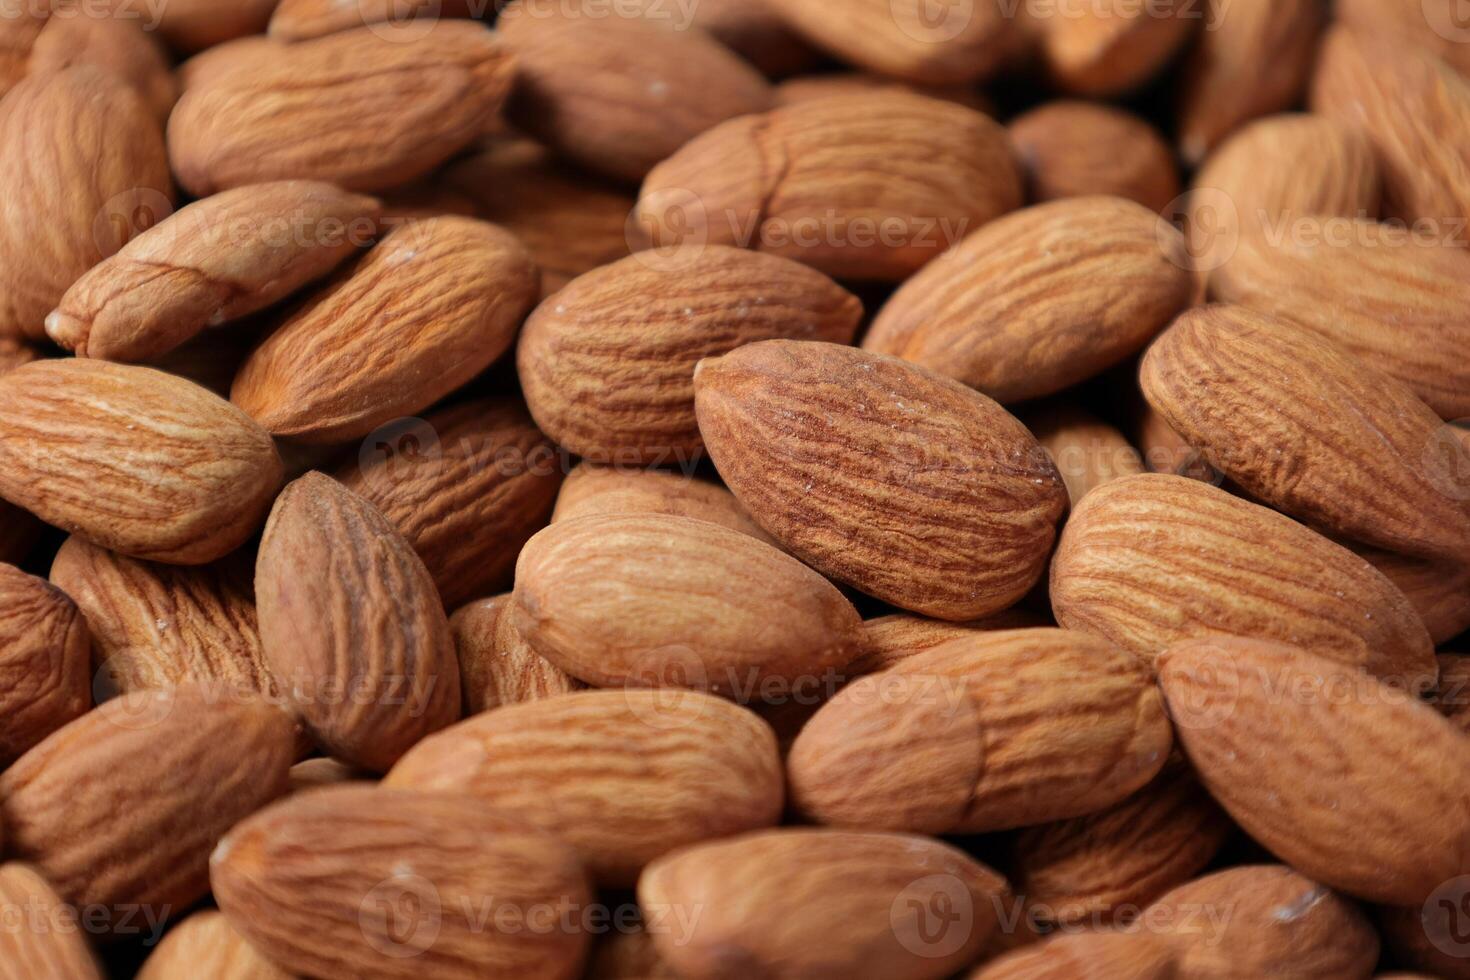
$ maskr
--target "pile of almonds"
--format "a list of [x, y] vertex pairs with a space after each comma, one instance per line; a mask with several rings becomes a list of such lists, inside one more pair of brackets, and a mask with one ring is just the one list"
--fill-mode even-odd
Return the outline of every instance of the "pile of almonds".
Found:
[[0, 15], [0, 979], [699, 980], [1336, 980], [1470, 976], [1470, 32], [1453, 0], [13, 0]]

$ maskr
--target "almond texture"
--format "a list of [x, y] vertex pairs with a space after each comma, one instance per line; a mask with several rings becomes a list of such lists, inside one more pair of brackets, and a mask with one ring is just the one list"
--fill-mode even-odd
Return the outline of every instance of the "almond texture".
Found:
[[74, 909], [68, 907], [35, 868], [16, 862], [0, 865], [0, 906], [13, 911], [13, 924], [0, 931], [0, 977], [4, 980], [102, 980], [103, 975], [79, 927]]
[[718, 524], [768, 542], [772, 540], [754, 521], [731, 493], [716, 482], [676, 472], [615, 466], [604, 466], [583, 462], [574, 468], [561, 488], [552, 518], [556, 521], [598, 514], [617, 514], [621, 515], [660, 514], [692, 518]]
[[507, 594], [473, 602], [456, 611], [449, 619], [460, 667], [461, 687], [465, 715], [469, 716], [501, 706], [546, 698], [581, 690], [585, 686], [530, 649], [504, 614], [513, 597]]
[[0, 563], [0, 765], [10, 763], [54, 731], [87, 711], [91, 704], [88, 627], [76, 605], [63, 591], [10, 565]]

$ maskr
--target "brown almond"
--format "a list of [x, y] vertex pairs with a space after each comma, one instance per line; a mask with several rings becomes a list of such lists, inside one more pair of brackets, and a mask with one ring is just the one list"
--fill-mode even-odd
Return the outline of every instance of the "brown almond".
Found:
[[558, 496], [552, 520], [557, 521], [598, 514], [638, 515], [657, 514], [692, 518], [717, 524], [769, 543], [775, 543], [754, 521], [730, 491], [712, 481], [676, 472], [620, 466], [604, 466], [583, 461], [576, 466], [568, 476]]
[[1082, 931], [1060, 934], [995, 959], [970, 975], [968, 980], [1175, 980], [1179, 976], [1171, 949], [1147, 932]]
[[1352, 549], [1387, 577], [1408, 599], [1420, 616], [1436, 645], [1441, 645], [1470, 629], [1470, 563], [1426, 560], [1354, 545]]
[[1120, 431], [1092, 415], [1071, 405], [1058, 404], [1028, 415], [1025, 422], [1052, 459], [1068, 488], [1069, 497], [1073, 505], [1094, 488], [1112, 480], [1145, 472], [1141, 455]]
[[301, 761], [292, 766], [289, 774], [290, 792], [295, 793], [345, 783], [373, 783], [377, 781], [377, 775], [328, 757], [316, 757]]
[[1138, 351], [1190, 303], [1194, 290], [1181, 234], [1148, 208], [1120, 198], [1090, 197], [1056, 201], [1026, 209], [989, 224], [906, 282], [880, 310], [863, 342], [864, 349], [898, 356], [963, 382], [1006, 404], [1054, 393], [1095, 376]]
[[261, 638], [267, 664], [312, 735], [334, 756], [375, 771], [386, 771], [411, 745], [459, 717], [460, 694], [451, 636], [441, 602], [424, 565], [386, 518], [364, 499], [321, 473], [310, 473], [288, 485], [278, 497], [265, 528], [256, 567], [255, 582]]
[[456, 611], [449, 620], [459, 662], [464, 714], [470, 716], [501, 706], [552, 697], [584, 689], [586, 685], [570, 676], [530, 649], [505, 613], [513, 600], [510, 593], [470, 603]]
[[1365, 36], [1392, 36], [1411, 46], [1421, 47], [1435, 54], [1462, 74], [1470, 73], [1470, 54], [1464, 43], [1462, 11], [1457, 5], [1457, 0], [1423, 0], [1418, 4], [1405, 4], [1396, 0], [1335, 0], [1334, 18]]
[[1039, 30], [1041, 59], [1054, 85], [1066, 93], [1096, 98], [1118, 96], [1137, 88], [1152, 78], [1188, 39], [1198, 20], [1197, 7], [1188, 0], [1165, 0], [1161, 3], [1140, 4], [1124, 0], [1104, 0], [1080, 6], [1047, 3], [1031, 13]]
[[0, 932], [0, 977], [4, 980], [102, 980], [103, 974], [78, 924], [75, 910], [69, 907], [34, 868], [17, 862], [0, 864], [0, 905], [18, 919]]
[[596, 941], [584, 980], [679, 980], [679, 975], [659, 957], [654, 939], [646, 927], [630, 930], [614, 930]]
[[[484, 222], [456, 216], [407, 223], [392, 230], [371, 250], [305, 301], [246, 360], [232, 386], [231, 399], [275, 435], [313, 443], [342, 442], [363, 437], [384, 423], [426, 408], [479, 374], [509, 348], [536, 295], [536, 274], [528, 253], [510, 233]], [[394, 351], [391, 362], [384, 362], [384, 350]]]
[[282, 477], [282, 463], [267, 433], [239, 409], [191, 382], [150, 369], [82, 359], [37, 361], [0, 377], [0, 494], [44, 520], [106, 548], [135, 557], [181, 564], [205, 564], [235, 549], [257, 530]]
[[75, 603], [61, 590], [10, 565], [0, 563], [0, 766], [9, 764], [54, 731], [86, 712], [91, 706], [88, 627]]
[[147, 958], [137, 975], [138, 980], [187, 980], [206, 976], [216, 980], [290, 980], [289, 976], [249, 944], [218, 910], [196, 912], [171, 929]]
[[994, 105], [985, 94], [975, 87], [965, 84], [941, 85], [926, 85], [903, 82], [884, 75], [857, 71], [844, 71], [799, 76], [787, 79], [776, 86], [774, 92], [777, 106], [833, 96], [893, 91], [910, 93], [950, 102], [993, 116], [997, 115]]
[[1028, 176], [1032, 201], [1043, 202], [1064, 198], [1107, 195], [1128, 199], [1159, 213], [1180, 194], [1180, 179], [1172, 148], [1151, 124], [1119, 108], [1077, 100], [1058, 100], [1044, 104], [1012, 120], [1007, 128]]
[[388, 0], [355, 0], [350, 4], [339, 3], [334, 0], [282, 0], [274, 5], [267, 31], [272, 38], [287, 42], [298, 42], [369, 25], [415, 23], [421, 15], [426, 22], [443, 18], [470, 17], [476, 12], [489, 9], [479, 0], [421, 0], [407, 5]]
[[1146, 471], [1187, 477], [1218, 486], [1224, 479], [1208, 462], [1199, 450], [1191, 446], [1143, 398], [1136, 388], [1129, 393], [1139, 402], [1131, 432], [1131, 438], [1138, 446], [1143, 458]]
[[860, 676], [889, 669], [914, 656], [953, 640], [969, 638], [979, 633], [1052, 626], [1047, 617], [1019, 608], [1014, 608], [983, 619], [967, 622], [950, 622], [909, 614], [894, 614], [867, 620], [863, 623], [863, 656], [851, 663], [843, 673], [849, 677]]
[[[0, 45], [6, 49], [0, 60], [15, 60], [19, 74], [40, 74], [86, 64], [108, 73], [135, 91], [160, 121], [166, 120], [177, 96], [177, 87], [164, 52], [140, 20], [119, 16], [97, 16], [70, 10], [62, 3], [26, 4], [26, 14], [19, 16], [9, 10], [0, 28]], [[10, 70], [0, 75], [0, 93], [8, 87]]]

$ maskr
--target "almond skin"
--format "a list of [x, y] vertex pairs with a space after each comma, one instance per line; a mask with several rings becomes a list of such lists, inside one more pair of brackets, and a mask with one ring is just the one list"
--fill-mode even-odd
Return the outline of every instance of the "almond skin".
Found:
[[1115, 479], [1145, 472], [1141, 455], [1117, 429], [1082, 410], [1066, 404], [1058, 404], [1029, 415], [1024, 419], [1038, 441], [1051, 457], [1067, 486], [1070, 500], [1074, 505], [1094, 488]]
[[71, 359], [34, 362], [0, 377], [0, 494], [51, 524], [117, 552], [135, 557], [181, 564], [203, 564], [230, 552], [256, 531], [282, 478], [282, 463], [267, 433], [236, 407], [193, 383], [155, 370], [91, 360]]
[[849, 827], [934, 833], [987, 832], [1075, 817], [1115, 804], [1145, 786], [1163, 767], [1171, 744], [1170, 728], [1146, 663], [1100, 639], [1057, 629], [1024, 629], [987, 633], [948, 642], [845, 687], [823, 707], [798, 735], [787, 761], [793, 805], [820, 822]]
[[87, 711], [91, 705], [89, 658], [89, 630], [75, 603], [61, 590], [10, 565], [0, 563], [0, 766], [12, 762], [48, 735]]
[[77, 906], [104, 907], [109, 930], [136, 905], [146, 906], [157, 920], [183, 909], [208, 892], [207, 861], [212, 847], [231, 825], [285, 791], [297, 736], [290, 717], [261, 699], [222, 687], [196, 686], [128, 694], [108, 702], [52, 734], [0, 775], [0, 810], [5, 818], [7, 854], [36, 866], [66, 901]]
[[1430, 561], [1354, 545], [1354, 550], [1389, 579], [1409, 600], [1422, 619], [1435, 645], [1442, 645], [1470, 628], [1470, 563], [1445, 561]]
[[1039, 202], [1082, 196], [1109, 195], [1130, 200], [1159, 213], [1180, 194], [1180, 179], [1172, 148], [1152, 125], [1134, 115], [1113, 107], [1077, 100], [1059, 100], [1045, 104], [1014, 119], [1007, 128], [1028, 175], [1032, 200]]
[[864, 349], [897, 356], [970, 385], [1005, 404], [1051, 394], [1093, 377], [1139, 350], [1191, 301], [1194, 289], [1181, 235], [1146, 207], [1119, 198], [1091, 197], [1058, 201], [1029, 208], [990, 223], [906, 282], [882, 308], [863, 342]]
[[263, 32], [277, 0], [241, 0], [228, 4], [220, 4], [211, 0], [170, 0], [165, 8], [159, 8], [159, 29], [172, 47], [185, 52], [199, 51], [234, 39]]
[[190, 205], [139, 235], [72, 285], [45, 323], [50, 339], [82, 356], [124, 361], [154, 360], [208, 328], [236, 319], [270, 305], [325, 274], [376, 235], [379, 206], [375, 200], [311, 181], [282, 181], [228, 191]]
[[366, 27], [295, 45], [260, 50], [232, 67], [191, 80], [168, 123], [169, 158], [181, 185], [198, 198], [241, 185], [284, 179], [320, 179], [354, 191], [376, 191], [404, 184], [430, 171], [485, 132], [494, 121], [511, 83], [512, 61], [484, 25], [462, 21], [442, 21], [426, 33], [413, 23]]
[[1067, 501], [1062, 479], [1025, 427], [981, 393], [895, 358], [831, 344], [772, 341], [742, 347], [722, 358], [701, 362], [696, 373], [696, 404], [701, 433], [722, 477], [754, 518], [788, 550], [820, 572], [905, 609], [942, 619], [969, 620], [1004, 609], [1020, 599], [1039, 579]]
[[144, 963], [137, 975], [138, 980], [191, 980], [196, 977], [207, 976], [217, 980], [291, 980], [288, 976], [252, 947], [233, 927], [221, 912], [210, 910], [195, 913], [170, 930]]
[[691, 687], [740, 698], [766, 681], [791, 681], [841, 668], [860, 652], [860, 617], [847, 599], [824, 578], [781, 551], [740, 532], [696, 519], [661, 515], [598, 515], [555, 523], [531, 539], [517, 562], [512, 622], [532, 649], [571, 675], [596, 686]]
[[802, 75], [787, 79], [775, 87], [776, 105], [786, 105], [797, 102], [834, 96], [890, 91], [907, 92], [954, 103], [992, 116], [996, 115], [993, 103], [980, 90], [966, 84], [944, 85], [923, 85], [902, 82], [883, 75], [857, 71]]
[[845, 674], [851, 677], [880, 672], [895, 666], [910, 658], [953, 640], [968, 638], [978, 633], [1051, 626], [1048, 618], [1016, 607], [984, 619], [967, 622], [949, 622], [908, 614], [895, 614], [867, 620], [863, 623], [863, 656], [849, 664]]
[[1104, 0], [1100, 3], [1080, 5], [1042, 5], [1039, 13], [1032, 13], [1038, 26], [1042, 61], [1053, 84], [1066, 93], [1095, 98], [1121, 95], [1140, 86], [1158, 72], [1188, 38], [1197, 19], [1183, 15], [1196, 8], [1186, 0], [1168, 0], [1161, 4], [1138, 4], [1123, 0]]
[[1149, 474], [1114, 481], [1088, 494], [1070, 517], [1051, 567], [1051, 600], [1060, 625], [1097, 634], [1141, 656], [1155, 657], [1173, 643], [1192, 637], [1231, 635], [1289, 642], [1419, 691], [1434, 679], [1432, 643], [1408, 600], [1380, 573], [1351, 552], [1278, 513], [1189, 478]]
[[310, 473], [288, 485], [277, 498], [261, 542], [255, 576], [260, 631], [266, 662], [312, 735], [334, 756], [375, 771], [386, 771], [412, 744], [458, 718], [460, 695], [451, 635], [439, 596], [421, 560], [381, 513], [363, 498], [321, 473]]
[[644, 864], [680, 846], [776, 824], [782, 810], [782, 771], [773, 733], [765, 723], [747, 710], [706, 694], [632, 690], [583, 692], [500, 708], [469, 719], [416, 745], [390, 773], [383, 784], [389, 788], [467, 793], [499, 813], [526, 820], [573, 845], [601, 884], [611, 887], [632, 885]]
[[1470, 871], [1470, 743], [1459, 729], [1424, 703], [1353, 668], [1296, 648], [1260, 640], [1224, 638], [1187, 641], [1170, 648], [1160, 659], [1159, 678], [1185, 752], [1208, 790], [1245, 831], [1289, 864], [1326, 885], [1366, 899], [1404, 905], [1422, 903], [1445, 880]]
[[88, 16], [57, 2], [12, 8], [0, 25], [0, 95], [24, 74], [38, 75], [84, 64], [102, 70], [132, 88], [159, 119], [165, 121], [177, 96], [177, 86], [164, 53], [158, 42], [145, 31], [141, 21], [119, 16]]
[[103, 976], [82, 932], [74, 909], [69, 908], [35, 869], [16, 861], [0, 865], [0, 905], [17, 917], [12, 925], [0, 931], [0, 976], [8, 980], [102, 980]]
[[[230, 924], [253, 946], [292, 974], [331, 977], [368, 976], [406, 980], [427, 976], [456, 980], [495, 976], [566, 980], [578, 976], [588, 935], [576, 925], [593, 898], [584, 873], [571, 849], [539, 830], [487, 811], [478, 801], [458, 795], [393, 792], [349, 785], [293, 796], [237, 825], [219, 845], [209, 863], [214, 894]], [[569, 918], [548, 921], [541, 917], [554, 908]]]
[[695, 415], [693, 374], [696, 363], [755, 341], [784, 338], [851, 344], [863, 311], [859, 300], [822, 274], [789, 259], [713, 245], [655, 258], [644, 252], [585, 274], [546, 300], [527, 319], [517, 350], [518, 371], [529, 409], [543, 430], [570, 452], [596, 461], [653, 465], [682, 463], [701, 454], [703, 445]]
[[[703, 912], [683, 936], [673, 928], [652, 931], [659, 954], [682, 976], [694, 980], [746, 976], [783, 980], [839, 976], [862, 980], [902, 977], [912, 980], [939, 980], [975, 958], [996, 926], [997, 907], [1008, 895], [1004, 879], [956, 848], [939, 841], [901, 834], [865, 833], [803, 828], [782, 828], [689, 847], [651, 864], [638, 883], [638, 901], [647, 916], [697, 908]], [[953, 931], [935, 939], [920, 909], [951, 909]]]
[[372, 503], [394, 525], [424, 561], [447, 609], [509, 587], [517, 554], [532, 534], [546, 525], [563, 479], [563, 459], [515, 398], [471, 400], [429, 415], [422, 426], [410, 425], [396, 441], [390, 440], [338, 469], [337, 479]]
[[123, 246], [137, 230], [138, 216], [146, 212], [156, 219], [171, 208], [173, 189], [158, 123], [140, 97], [110, 75], [90, 65], [27, 78], [14, 87], [0, 103], [0, 173], [6, 174], [6, 203], [0, 210], [0, 335], [44, 340], [44, 320], [65, 291], [88, 269]]
[[[408, 223], [392, 230], [357, 262], [315, 293], [251, 354], [235, 379], [230, 398], [275, 435], [312, 443], [342, 442], [362, 438], [383, 423], [420, 411], [469, 381], [507, 351], [536, 294], [536, 273], [528, 254], [512, 234], [487, 223], [461, 217], [443, 217]], [[394, 351], [391, 363], [384, 363], [382, 351]]]
[[510, 593], [473, 602], [457, 610], [449, 619], [459, 662], [464, 713], [468, 717], [500, 706], [551, 697], [584, 689], [584, 685], [530, 650], [503, 614], [513, 600]]
[[599, 514], [639, 515], [656, 514], [685, 517], [711, 522], [770, 543], [775, 543], [753, 520], [730, 491], [714, 482], [674, 472], [592, 464], [584, 461], [574, 468], [561, 488], [551, 520], [558, 521]]
[[772, 102], [771, 88], [760, 73], [699, 28], [676, 30], [669, 25], [640, 17], [592, 17], [564, 7], [559, 14], [532, 0], [528, 10], [521, 2], [508, 5], [497, 22], [497, 32], [516, 61], [516, 93], [510, 117], [540, 141], [591, 170], [634, 183], [687, 142], [726, 119], [764, 111]]
[[807, 101], [728, 121], [691, 140], [647, 175], [635, 215], [640, 231], [662, 249], [690, 243], [734, 245], [798, 260], [838, 279], [899, 282], [981, 225], [1022, 205], [1023, 191], [1020, 169], [1004, 130], [987, 116], [955, 104], [903, 92], [879, 92]]
[[1147, 932], [1124, 932], [1083, 931], [1060, 934], [993, 960], [969, 976], [968, 980], [1175, 980], [1179, 976], [1171, 949]]
[[1470, 474], [1458, 474], [1443, 455], [1431, 451], [1442, 427], [1440, 417], [1407, 387], [1336, 344], [1282, 321], [1237, 306], [1217, 306], [1185, 312], [1152, 346], [1142, 362], [1140, 377], [1145, 396], [1177, 432], [1253, 497], [1318, 528], [1397, 552], [1470, 561]]

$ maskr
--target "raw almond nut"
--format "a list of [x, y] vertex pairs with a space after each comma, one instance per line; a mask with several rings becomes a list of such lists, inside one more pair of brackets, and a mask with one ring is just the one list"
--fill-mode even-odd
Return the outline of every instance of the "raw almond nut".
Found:
[[1031, 14], [1038, 25], [1042, 60], [1053, 84], [1065, 92], [1088, 97], [1115, 97], [1138, 87], [1153, 77], [1187, 40], [1196, 22], [1190, 0], [1174, 0], [1142, 5], [1125, 0], [1102, 0], [1088, 5], [1046, 5]]
[[758, 72], [699, 28], [676, 30], [671, 25], [640, 17], [590, 17], [572, 9], [552, 14], [534, 0], [509, 5], [497, 22], [497, 32], [516, 61], [516, 93], [511, 118], [544, 143], [590, 169], [624, 181], [635, 182], [688, 141], [729, 118], [765, 111], [773, 101], [770, 86]]
[[0, 337], [0, 375], [38, 359], [39, 353], [34, 346], [14, 338]]
[[342, 483], [377, 507], [423, 559], [447, 609], [509, 587], [518, 552], [531, 535], [547, 524], [563, 478], [563, 460], [548, 439], [538, 430], [518, 400], [504, 397], [464, 402], [387, 432], [383, 442], [336, 472]]
[[970, 975], [968, 980], [1177, 980], [1176, 966], [1172, 952], [1166, 945], [1148, 933], [1128, 932], [1085, 931], [1061, 934], [996, 959]]
[[1170, 648], [1160, 659], [1159, 679], [1184, 750], [1208, 790], [1246, 832], [1290, 865], [1324, 884], [1367, 899], [1397, 904], [1420, 904], [1446, 879], [1470, 872], [1470, 742], [1458, 728], [1417, 699], [1358, 670], [1297, 648], [1261, 640], [1223, 638], [1185, 641]]
[[482, 135], [494, 121], [511, 83], [512, 61], [485, 26], [465, 21], [442, 21], [427, 32], [414, 23], [365, 27], [294, 45], [259, 50], [206, 78], [192, 77], [168, 123], [169, 157], [180, 183], [197, 197], [244, 185], [282, 179], [320, 179], [351, 190], [385, 190], [424, 175]]
[[1410, 389], [1338, 345], [1292, 325], [1238, 306], [1216, 306], [1186, 312], [1150, 347], [1139, 372], [1145, 396], [1177, 432], [1250, 495], [1316, 527], [1392, 551], [1470, 562], [1470, 474], [1455, 473], [1454, 461], [1432, 451], [1443, 427], [1439, 416]]
[[137, 975], [138, 980], [188, 980], [203, 976], [218, 980], [290, 980], [289, 976], [272, 963], [246, 941], [222, 913], [212, 910], [196, 912], [170, 930], [144, 963]]
[[631, 885], [647, 862], [681, 846], [776, 824], [782, 811], [783, 776], [775, 738], [768, 726], [751, 712], [721, 699], [693, 692], [589, 691], [509, 706], [478, 715], [418, 744], [391, 771], [383, 784], [391, 788], [467, 793], [495, 811], [533, 823], [574, 846], [599, 882], [611, 887]]
[[159, 30], [174, 49], [187, 52], [198, 51], [238, 38], [259, 33], [265, 30], [277, 0], [242, 0], [222, 5], [212, 0], [170, 0], [165, 8], [159, 8]]
[[862, 315], [861, 302], [822, 274], [789, 259], [714, 245], [656, 257], [643, 252], [583, 275], [541, 303], [525, 323], [517, 351], [518, 372], [530, 411], [544, 431], [570, 452], [600, 462], [647, 465], [682, 463], [701, 454], [703, 445], [695, 415], [693, 374], [696, 363], [751, 342], [782, 338], [851, 344]]
[[987, 116], [960, 106], [907, 93], [884, 92], [807, 101], [728, 121], [690, 141], [652, 171], [644, 182], [635, 218], [641, 231], [660, 249], [692, 244], [734, 245], [798, 260], [838, 279], [900, 281], [981, 225], [1021, 205], [1024, 191], [1017, 161], [1003, 129]]
[[[677, 939], [672, 929], [653, 932], [658, 953], [684, 978], [755, 976], [776, 980], [839, 976], [862, 980], [939, 980], [975, 958], [996, 926], [998, 906], [1009, 895], [1004, 879], [960, 850], [940, 841], [905, 835], [785, 827], [695, 846], [665, 857], [649, 867], [638, 882], [638, 900], [646, 916], [673, 910], [701, 908], [703, 914]], [[924, 913], [943, 908], [951, 910], [950, 929], [937, 937]]]
[[829, 581], [780, 550], [737, 531], [696, 519], [663, 515], [608, 515], [557, 522], [530, 539], [517, 562], [512, 622], [532, 650], [571, 675], [596, 686], [685, 687], [719, 693], [747, 702], [767, 684], [787, 684], [840, 669], [860, 652], [860, 617], [847, 599]]
[[1039, 202], [1082, 196], [1107, 195], [1129, 199], [1155, 212], [1161, 212], [1180, 194], [1180, 179], [1172, 148], [1151, 124], [1119, 108], [1077, 100], [1060, 100], [1047, 103], [1014, 119], [1007, 128], [1028, 175], [1032, 200]]
[[317, 757], [304, 760], [293, 765], [289, 773], [290, 792], [295, 793], [344, 783], [377, 782], [377, 776], [365, 770], [359, 769], [335, 759], [324, 757]]
[[1470, 562], [1431, 561], [1353, 545], [1354, 550], [1389, 579], [1409, 600], [1422, 619], [1435, 645], [1441, 645], [1470, 629]]
[[72, 285], [45, 321], [49, 338], [82, 356], [125, 361], [154, 360], [203, 331], [267, 307], [332, 269], [376, 235], [379, 206], [375, 200], [312, 181], [283, 181], [230, 190], [190, 205], [139, 235]]
[[1093, 491], [1079, 504], [1067, 524], [1051, 568], [1051, 599], [1059, 624], [1099, 635], [1141, 656], [1155, 657], [1172, 644], [1192, 637], [1242, 636], [1290, 643], [1419, 691], [1433, 680], [1432, 644], [1422, 623], [1404, 595], [1366, 561], [1285, 516], [1192, 479], [1148, 474], [1114, 481]]
[[277, 498], [261, 542], [255, 576], [260, 631], [266, 662], [312, 735], [334, 756], [375, 771], [386, 771], [410, 746], [459, 717], [460, 693], [451, 635], [439, 596], [422, 562], [396, 530], [369, 502], [323, 474], [313, 472], [289, 484]]
[[797, 76], [781, 82], [775, 89], [776, 105], [784, 105], [832, 96], [894, 91], [915, 94], [954, 103], [992, 116], [996, 115], [993, 105], [986, 95], [974, 87], [965, 84], [945, 85], [926, 85], [907, 83], [883, 75], [856, 71]]
[[118, 692], [168, 688], [199, 681], [214, 681], [273, 699], [281, 695], [263, 660], [248, 560], [233, 556], [206, 566], [179, 567], [134, 560], [73, 537], [63, 543], [50, 569], [50, 581], [73, 598], [85, 616], [93, 642], [93, 660], [99, 670], [99, 686]]
[[1424, 48], [1444, 60], [1463, 75], [1470, 71], [1470, 53], [1463, 42], [1461, 11], [1456, 0], [1423, 0], [1417, 5], [1403, 3], [1398, 0], [1338, 0], [1334, 5], [1335, 19], [1367, 37], [1392, 36], [1407, 45]]
[[44, 520], [106, 548], [135, 557], [181, 564], [199, 564], [214, 560], [239, 546], [257, 529], [282, 478], [282, 463], [267, 433], [240, 410], [191, 382], [149, 369], [92, 360], [74, 359], [34, 362], [0, 377], [0, 494]]
[[91, 705], [89, 658], [89, 634], [86, 622], [72, 599], [57, 588], [10, 565], [0, 563], [0, 766], [9, 764], [54, 731], [86, 712]]
[[862, 344], [866, 350], [895, 355], [973, 386], [1004, 404], [1052, 394], [1101, 373], [1142, 348], [1191, 302], [1194, 289], [1182, 236], [1151, 210], [1122, 198], [1086, 197], [1041, 204], [990, 223], [906, 282], [881, 309]]
[[0, 213], [0, 335], [44, 340], [44, 320], [66, 290], [88, 269], [123, 246], [135, 232], [140, 213], [160, 217], [171, 208], [172, 186], [159, 125], [140, 98], [100, 69], [87, 65], [26, 78], [0, 101], [0, 173], [6, 174], [6, 206]]
[[487, 9], [479, 0], [413, 0], [408, 4], [387, 0], [355, 0], [347, 5], [336, 0], [279, 0], [270, 16], [268, 32], [272, 38], [287, 42], [299, 42], [368, 25], [413, 23], [421, 16], [426, 20], [472, 16], [475, 12]]
[[[514, 236], [495, 226], [468, 218], [448, 217], [412, 222], [391, 230], [375, 247], [313, 295], [253, 352], [236, 376], [231, 399], [275, 435], [315, 443], [348, 441], [367, 435], [383, 423], [420, 411], [469, 381], [506, 352], [536, 295], [536, 273], [529, 256]], [[393, 350], [391, 362], [385, 363], [381, 352]]]
[[530, 649], [504, 614], [513, 599], [509, 593], [472, 603], [456, 611], [449, 619], [459, 661], [464, 714], [470, 716], [501, 706], [552, 697], [583, 689], [585, 685], [568, 675]]
[[161, 121], [166, 119], [177, 96], [177, 87], [164, 52], [138, 21], [119, 16], [95, 16], [68, 9], [60, 2], [25, 5], [25, 12], [17, 16], [20, 6], [8, 12], [0, 27], [0, 95], [26, 74], [37, 75], [85, 64], [106, 72], [133, 89]]
[[1049, 454], [1066, 484], [1073, 506], [1094, 488], [1112, 480], [1145, 472], [1140, 454], [1118, 430], [1084, 411], [1068, 405], [1055, 405], [1028, 416], [1025, 420], [1041, 445]]
[[600, 514], [636, 515], [659, 514], [691, 518], [711, 522], [773, 544], [773, 540], [754, 521], [728, 490], [714, 482], [674, 472], [592, 464], [584, 461], [574, 468], [561, 488], [552, 517], [553, 522]]
[[237, 67], [245, 67], [255, 65], [268, 66], [278, 60], [279, 54], [286, 46], [263, 35], [249, 35], [240, 37], [200, 51], [178, 66], [177, 73], [181, 90], [186, 91], [194, 87], [200, 87], [207, 81]]
[[1148, 784], [1165, 764], [1172, 737], [1148, 664], [1100, 639], [1062, 629], [1025, 629], [976, 634], [910, 657], [886, 671], [855, 681], [834, 696], [801, 731], [787, 760], [792, 803], [810, 818], [839, 826], [934, 833], [987, 832], [1080, 816], [1117, 803]]
[[78, 926], [75, 910], [67, 906], [40, 874], [27, 865], [12, 862], [0, 865], [0, 905], [23, 917], [0, 932], [0, 978], [7, 980], [102, 980], [103, 976], [83, 934]]
[[980, 620], [968, 622], [949, 622], [908, 614], [895, 614], [867, 620], [863, 624], [863, 656], [851, 663], [844, 672], [849, 678], [882, 671], [898, 665], [909, 658], [951, 641], [997, 631], [1052, 626], [1046, 617], [1016, 607]]
[[1274, 976], [1318, 980], [1363, 980], [1372, 975], [1379, 950], [1378, 938], [1360, 910], [1351, 902], [1289, 868], [1277, 865], [1250, 865], [1217, 872], [1172, 890], [1143, 913], [1166, 925], [1158, 937], [1174, 950], [1181, 977], [1211, 980]]
[[262, 700], [221, 686], [193, 686], [128, 694], [108, 702], [52, 734], [0, 775], [0, 810], [5, 817], [7, 854], [36, 866], [66, 902], [91, 910], [97, 928], [121, 928], [145, 911], [157, 922], [201, 898], [208, 890], [207, 862], [210, 850], [231, 825], [285, 791], [296, 742], [295, 727], [287, 715]]
[[588, 934], [578, 926], [592, 899], [584, 871], [569, 848], [541, 831], [488, 811], [477, 801], [458, 795], [393, 792], [349, 785], [290, 797], [239, 824], [221, 841], [209, 863], [214, 894], [230, 924], [254, 947], [292, 974], [413, 980], [427, 976], [455, 980], [497, 976], [570, 980], [579, 974]]

